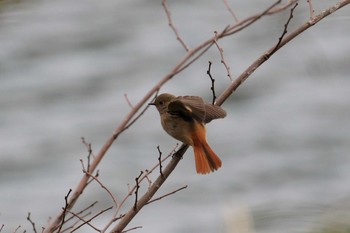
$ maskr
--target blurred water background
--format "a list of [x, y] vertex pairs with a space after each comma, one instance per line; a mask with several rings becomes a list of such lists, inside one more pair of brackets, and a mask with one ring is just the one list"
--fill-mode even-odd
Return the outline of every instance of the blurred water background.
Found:
[[[145, 207], [129, 226], [144, 226], [139, 232], [180, 232], [184, 233], [241, 232], [277, 233], [302, 232], [321, 232], [325, 226], [338, 229], [339, 225], [350, 222], [350, 100], [350, 42], [350, 7], [345, 7], [304, 33], [277, 53], [251, 76], [223, 106], [229, 114], [225, 119], [215, 121], [208, 125], [208, 141], [223, 160], [223, 167], [217, 172], [204, 176], [196, 174], [191, 149], [159, 192], [163, 194], [187, 184], [188, 188], [170, 197]], [[123, 94], [134, 104], [186, 54], [168, 26], [166, 17], [160, 1], [102, 0], [46, 1], [26, 0], [0, 2], [0, 226], [4, 224], [3, 232], [13, 232], [20, 225], [20, 232], [31, 227], [26, 218], [29, 211], [38, 228], [46, 226], [49, 218], [57, 215], [64, 203], [64, 197], [70, 188], [75, 188], [82, 175], [79, 159], [86, 159], [87, 153], [80, 137], [91, 143], [96, 153], [130, 109]], [[148, 168], [157, 163], [157, 144], [166, 155], [177, 143], [163, 132], [156, 109], [149, 109], [136, 124], [119, 137], [99, 167], [101, 180], [122, 199], [140, 171]], [[290, 12], [286, 12], [265, 18], [240, 33], [219, 41], [234, 78], [263, 52], [277, 42]], [[190, 47], [195, 46], [234, 21], [222, 1], [169, 1], [169, 7], [178, 30]], [[194, 94], [211, 101], [210, 82], [206, 72], [209, 60], [213, 62], [212, 74], [216, 81], [216, 90], [219, 94], [229, 83], [217, 49], [213, 47], [205, 56], [165, 85], [160, 92], [171, 92], [177, 95]], [[239, 19], [261, 11], [274, 1], [257, 0], [253, 1], [229, 1]], [[90, 185], [77, 205], [81, 208], [98, 199], [100, 209], [113, 205], [109, 197], [98, 185]], [[307, 2], [301, 1], [295, 13], [290, 30], [308, 19]], [[316, 13], [337, 1], [313, 1]], [[108, 219], [106, 215], [93, 223], [102, 227]], [[80, 232], [95, 232], [86, 228]]]

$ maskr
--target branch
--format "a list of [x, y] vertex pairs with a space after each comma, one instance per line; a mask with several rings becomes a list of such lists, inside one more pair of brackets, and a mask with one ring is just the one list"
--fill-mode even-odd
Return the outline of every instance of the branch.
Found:
[[[223, 50], [219, 45], [217, 41], [217, 37], [216, 39], [215, 37], [214, 42], [219, 51], [221, 59], [221, 62], [224, 66], [227, 72], [227, 76], [228, 76], [231, 82], [233, 81], [230, 70], [230, 68], [227, 64], [224, 57], [223, 52]], [[215, 30], [215, 35], [217, 35], [217, 33]]]
[[126, 101], [131, 109], [132, 107], [133, 109], [133, 106], [126, 93], [125, 92], [124, 96], [126, 100]]
[[[92, 204], [78, 212], [75, 214], [79, 216], [85, 212], [90, 209], [98, 203], [97, 201], [93, 202]], [[74, 228], [74, 226], [81, 220], [79, 220], [73, 223], [69, 226], [67, 227], [63, 230], [60, 232], [65, 232], [69, 230], [70, 229]], [[66, 220], [65, 221], [64, 225], [65, 223], [67, 226], [67, 223], [75, 218], [75, 216], [73, 215], [71, 216]], [[87, 213], [83, 215], [83, 217], [87, 216], [91, 214], [91, 212], [87, 212]]]
[[[35, 228], [35, 223], [32, 221], [30, 217], [31, 213], [29, 211], [28, 213], [27, 220], [31, 223], [34, 233], [37, 233], [36, 226]], [[1, 233], [1, 229], [2, 229], [1, 227], [0, 231]]]
[[21, 229], [21, 225], [20, 225], [15, 229], [14, 233], [16, 233], [19, 229], [20, 227]]
[[94, 157], [91, 144], [92, 143], [88, 143], [86, 142], [84, 137], [81, 137], [82, 143], [84, 144], [88, 151], [87, 162], [87, 170], [89, 173], [90, 169], [90, 165], [91, 157]]
[[116, 209], [118, 208], [118, 204], [117, 199], [107, 187], [96, 177], [98, 176], [95, 176], [89, 173], [88, 171], [84, 170], [83, 171], [84, 173], [88, 175], [100, 185], [102, 189], [104, 189], [108, 194], [111, 198], [114, 204]]
[[159, 167], [160, 173], [163, 177], [162, 166], [162, 159], [161, 161], [162, 151], [161, 153], [160, 148], [158, 144], [157, 149], [159, 153], [158, 161], [159, 163]]
[[133, 227], [122, 232], [123, 233], [125, 233], [133, 230], [142, 228], [142, 226], [135, 226], [137, 227]]
[[312, 0], [307, 0], [308, 5], [309, 4], [310, 18], [311, 19], [315, 18], [314, 17], [314, 12], [315, 12], [312, 5]]
[[[76, 225], [82, 221], [85, 222], [84, 218], [92, 214], [92, 212], [91, 211], [84, 214], [85, 215], [81, 215], [78, 213], [73, 213], [72, 211], [68, 211], [71, 215], [70, 219], [75, 219], [75, 222], [73, 223], [69, 226], [60, 232], [58, 233], [61, 233], [69, 231], [69, 233], [73, 232], [74, 231], [75, 231]], [[80, 225], [84, 225], [86, 224], [82, 224]], [[72, 228], [73, 230], [71, 230]]]
[[296, 4], [291, 8], [290, 13], [290, 15], [285, 25], [284, 24], [284, 29], [282, 34], [279, 39], [278, 42], [275, 47], [271, 52], [272, 53], [273, 53], [278, 49], [280, 45], [282, 40], [287, 33], [288, 32], [287, 29], [290, 22], [293, 17], [293, 13], [295, 9], [298, 5], [298, 3], [294, 3]]
[[[117, 217], [121, 208], [129, 197], [136, 191], [137, 187], [137, 185], [136, 184], [133, 188], [129, 188], [129, 191], [119, 205], [116, 211], [115, 212], [114, 216], [105, 226], [103, 230], [101, 230], [101, 232], [105, 232], [113, 223], [114, 222], [124, 217], [125, 215], [126, 214], [122, 214], [118, 217]], [[138, 178], [138, 184], [142, 182], [145, 179], [147, 179], [149, 183], [149, 188], [152, 186], [150, 181], [148, 177], [159, 165], [159, 163], [157, 163], [157, 165], [143, 173], [143, 175]], [[161, 159], [161, 163], [162, 163], [172, 156], [178, 145], [176, 145], [174, 149], [163, 159]], [[138, 205], [136, 202], [136, 200], [139, 198], [135, 198], [135, 200], [134, 206], [136, 203], [136, 207]]]
[[176, 152], [168, 164], [163, 171], [163, 176], [159, 175], [155, 182], [152, 185], [148, 190], [138, 201], [136, 207], [138, 208], [131, 208], [120, 221], [112, 230], [111, 232], [116, 233], [121, 233], [123, 230], [138, 212], [150, 201], [153, 196], [165, 181], [171, 173], [175, 168], [178, 163], [189, 146], [184, 144], [183, 144], [180, 149]]
[[207, 73], [211, 81], [211, 89], [213, 97], [212, 102], [212, 104], [214, 104], [216, 99], [215, 88], [214, 83], [215, 85], [215, 79], [212, 78], [211, 71], [211, 66], [212, 64], [209, 60], [209, 64], [208, 68]]
[[167, 16], [168, 22], [168, 24], [170, 27], [174, 32], [176, 36], [176, 38], [181, 44], [185, 49], [187, 52], [191, 50], [190, 49], [186, 44], [179, 34], [172, 21], [171, 14], [167, 6], [167, 4], [166, 0], [162, 0], [162, 5], [164, 9]]
[[142, 170], [139, 176], [135, 178], [136, 185], [135, 196], [135, 201], [133, 209], [134, 208], [135, 211], [137, 209], [138, 197], [138, 191], [140, 187], [139, 182], [140, 177], [141, 177], [143, 173]]
[[91, 224], [90, 223], [92, 220], [109, 210], [113, 208], [112, 206], [110, 207], [109, 207], [101, 211], [87, 220], [85, 220], [81, 217], [74, 213], [70, 211], [68, 212], [70, 213], [82, 221], [83, 223], [75, 228], [75, 229], [72, 230], [71, 233], [77, 230], [81, 227], [85, 225], [88, 225], [95, 230], [99, 232], [101, 231], [95, 227]]
[[146, 205], [150, 204], [151, 203], [162, 199], [166, 197], [174, 194], [182, 190], [187, 188], [188, 186], [186, 185], [182, 187], [175, 190], [171, 192], [161, 196], [157, 198], [153, 199], [146, 203]]
[[68, 198], [72, 190], [73, 189], [69, 189], [69, 190], [66, 196], [65, 197], [65, 205], [63, 209], [63, 214], [62, 221], [59, 227], [58, 232], [60, 232], [65, 221], [65, 217], [68, 209]]

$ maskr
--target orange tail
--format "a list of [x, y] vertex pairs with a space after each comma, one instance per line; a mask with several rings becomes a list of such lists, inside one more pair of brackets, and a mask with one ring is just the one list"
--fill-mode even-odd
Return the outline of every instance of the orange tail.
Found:
[[220, 159], [212, 149], [211, 149], [206, 140], [205, 130], [204, 126], [198, 123], [195, 125], [197, 126], [192, 135], [194, 153], [197, 173], [202, 174], [206, 174], [214, 171], [217, 170], [221, 167], [222, 163]]

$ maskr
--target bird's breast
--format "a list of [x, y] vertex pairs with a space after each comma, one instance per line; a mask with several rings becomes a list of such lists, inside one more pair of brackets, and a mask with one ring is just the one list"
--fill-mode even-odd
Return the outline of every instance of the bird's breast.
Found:
[[186, 144], [193, 145], [192, 135], [193, 127], [194, 122], [185, 121], [180, 117], [176, 116], [166, 113], [161, 118], [161, 123], [164, 130], [170, 135], [176, 139]]

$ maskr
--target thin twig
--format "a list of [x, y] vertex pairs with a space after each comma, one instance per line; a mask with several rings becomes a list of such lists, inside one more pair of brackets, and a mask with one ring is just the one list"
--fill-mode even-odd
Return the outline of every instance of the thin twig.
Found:
[[21, 225], [20, 225], [15, 229], [14, 233], [16, 233], [19, 229], [20, 227], [21, 229]]
[[162, 169], [162, 159], [161, 161], [162, 151], [161, 153], [160, 148], [158, 144], [157, 149], [159, 153], [158, 161], [159, 163], [159, 168], [161, 176], [163, 176]]
[[133, 106], [126, 93], [125, 92], [124, 96], [130, 108], [133, 108]]
[[167, 16], [168, 22], [168, 24], [175, 34], [176, 36], [176, 38], [181, 44], [187, 52], [191, 50], [190, 49], [186, 44], [182, 38], [179, 34], [173, 22], [171, 17], [171, 13], [168, 8], [166, 0], [162, 0], [162, 5], [164, 9]]
[[105, 190], [111, 198], [114, 204], [116, 209], [119, 207], [117, 199], [107, 187], [97, 178], [98, 175], [95, 176], [84, 170], [82, 171], [89, 176], [98, 183], [101, 187], [101, 188]]
[[96, 228], [96, 227], [89, 223], [92, 221], [92, 220], [104, 213], [113, 208], [113, 206], [107, 208], [103, 210], [102, 210], [98, 213], [90, 218], [91, 219], [85, 220], [79, 216], [74, 213], [70, 211], [69, 212], [73, 215], [78, 218], [82, 221], [84, 222], [82, 224], [78, 226], [69, 233], [71, 233], [77, 230], [81, 227], [87, 224], [88, 225], [95, 230], [99, 232], [100, 232], [100, 230]]
[[290, 22], [293, 17], [293, 13], [295, 9], [298, 5], [298, 3], [294, 3], [296, 4], [291, 8], [289, 17], [287, 21], [284, 26], [284, 29], [281, 36], [279, 38], [278, 42], [272, 52], [273, 53], [278, 49], [280, 45], [282, 40], [287, 33], [288, 26]]
[[31, 223], [34, 233], [37, 233], [36, 226], [35, 228], [35, 223], [32, 221], [30, 217], [31, 213], [29, 211], [28, 213], [27, 220]]
[[230, 13], [233, 17], [236, 22], [240, 22], [239, 21], [236, 15], [235, 14], [227, 1], [228, 0], [223, 0], [226, 7]]
[[137, 226], [126, 230], [121, 233], [123, 233], [130, 232], [128, 231], [139, 229], [143, 227], [141, 226]]
[[66, 196], [64, 197], [65, 201], [65, 205], [63, 209], [63, 214], [64, 212], [63, 216], [62, 221], [59, 227], [58, 232], [60, 232], [65, 221], [66, 214], [68, 209], [68, 198], [71, 192], [72, 192], [72, 188], [71, 190], [70, 188]]
[[146, 205], [150, 204], [151, 203], [159, 200], [166, 197], [174, 194], [182, 190], [187, 188], [189, 186], [187, 185], [184, 186], [175, 190], [171, 192], [161, 196], [157, 198], [151, 200], [146, 203]]
[[211, 67], [212, 63], [213, 62], [209, 61], [209, 65], [208, 67], [207, 74], [209, 77], [211, 81], [211, 88], [210, 88], [212, 92], [212, 104], [214, 104], [216, 99], [215, 88], [214, 83], [215, 85], [215, 79], [212, 78], [211, 71]]
[[243, 20], [238, 23], [234, 25], [229, 25], [229, 27], [227, 31], [223, 36], [226, 36], [231, 35], [240, 31], [249, 26], [260, 19], [262, 17], [266, 15], [269, 15], [271, 11], [279, 12], [280, 11], [276, 11], [275, 7], [281, 3], [281, 0], [278, 0], [273, 4], [261, 13], [247, 18], [248, 19]]
[[144, 173], [145, 174], [144, 177], [147, 181], [148, 182], [148, 186], [149, 188], [152, 184], [152, 180], [149, 178], [148, 174], [150, 174], [147, 168]]
[[88, 143], [86, 142], [84, 137], [81, 137], [82, 143], [84, 144], [88, 151], [88, 153], [87, 160], [88, 158], [87, 165], [87, 171], [90, 172], [90, 166], [91, 156], [93, 156], [94, 157], [92, 149], [91, 143]]
[[138, 199], [138, 191], [140, 187], [139, 182], [139, 180], [141, 176], [143, 173], [143, 171], [141, 171], [139, 176], [135, 178], [136, 185], [136, 189], [134, 193], [135, 194], [135, 198], [134, 207], [133, 206], [134, 211], [136, 211], [138, 206], [137, 207]]
[[[90, 212], [88, 212], [83, 215], [82, 215], [78, 213], [74, 213], [75, 215], [72, 214], [71, 213], [71, 218], [76, 220], [76, 221], [66, 228], [64, 229], [60, 232], [58, 233], [62, 233], [75, 228], [77, 224], [81, 222], [81, 219], [83, 219], [88, 216], [92, 214], [91, 210]], [[76, 214], [78, 217], [79, 215], [80, 219], [75, 216]]]
[[[79, 215], [83, 213], [89, 209], [90, 209], [98, 203], [98, 201], [96, 201], [94, 202], [85, 208], [78, 212], [77, 211], [77, 215]], [[65, 224], [74, 218], [74, 216], [73, 216], [69, 217], [69, 218], [65, 220]]]
[[[221, 62], [224, 66], [227, 72], [227, 75], [232, 83], [233, 80], [231, 74], [230, 68], [227, 64], [224, 57], [223, 52], [223, 48], [219, 46], [218, 42], [217, 41], [217, 37], [216, 39], [215, 37], [214, 42], [219, 51], [221, 59]], [[215, 30], [215, 35], [217, 35], [217, 33]]]
[[307, 0], [308, 5], [309, 5], [310, 19], [313, 19], [314, 17], [314, 12], [315, 12], [312, 4], [312, 0]]

